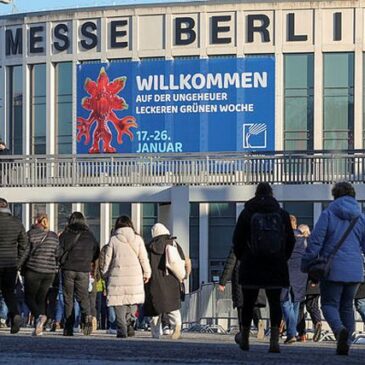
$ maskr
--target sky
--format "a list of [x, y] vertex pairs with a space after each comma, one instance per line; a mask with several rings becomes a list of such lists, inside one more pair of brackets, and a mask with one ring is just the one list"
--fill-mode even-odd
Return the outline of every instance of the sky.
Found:
[[189, 0], [12, 0], [13, 5], [8, 5], [0, 3], [0, 15], [4, 15], [14, 13], [22, 13], [26, 12], [47, 10], [56, 9], [61, 9], [83, 7], [97, 6], [110, 5], [119, 5], [123, 4], [128, 5], [132, 4], [155, 3], [178, 2], [186, 2]]

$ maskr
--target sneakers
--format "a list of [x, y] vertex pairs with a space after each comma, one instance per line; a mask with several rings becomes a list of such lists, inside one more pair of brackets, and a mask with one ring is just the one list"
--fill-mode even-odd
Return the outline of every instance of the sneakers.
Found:
[[86, 317], [85, 322], [83, 328], [83, 334], [86, 336], [91, 335], [93, 327], [93, 322], [92, 324], [93, 318], [93, 317], [89, 315], [89, 316]]
[[115, 329], [110, 328], [108, 329], [107, 329], [106, 333], [109, 334], [117, 334], [117, 330]]
[[37, 319], [36, 318], [36, 323], [35, 328], [33, 334], [35, 336], [42, 335], [43, 333], [43, 327], [47, 320], [47, 316], [43, 315], [39, 315]]
[[175, 327], [171, 336], [171, 339], [176, 340], [181, 338], [181, 324], [177, 324]]
[[284, 344], [292, 344], [297, 342], [297, 340], [295, 336], [290, 336], [292, 337], [287, 337], [285, 341], [284, 340]]
[[320, 340], [322, 328], [322, 323], [320, 322], [318, 322], [315, 327], [314, 335], [313, 336], [313, 340], [314, 342], [318, 342]]
[[20, 315], [15, 315], [12, 320], [11, 323], [11, 327], [10, 332], [11, 334], [15, 334], [19, 332], [22, 323], [22, 319]]
[[127, 335], [128, 337], [132, 337], [135, 336], [135, 331], [133, 325], [128, 325], [127, 330]]
[[265, 335], [265, 331], [264, 324], [263, 320], [260, 319], [258, 322], [258, 326], [257, 339], [261, 340], [264, 339]]
[[349, 351], [349, 346], [348, 342], [349, 334], [348, 330], [344, 327], [336, 334], [337, 342], [337, 347], [336, 351], [337, 355], [348, 355]]
[[96, 317], [92, 317], [92, 332], [95, 332], [97, 329], [97, 319]]
[[52, 326], [50, 331], [52, 332], [56, 332], [56, 331], [61, 329], [61, 327], [60, 322], [53, 322]]
[[167, 326], [166, 325], [163, 329], [163, 335], [171, 335], [173, 331]]
[[7, 328], [6, 321], [5, 319], [1, 318], [0, 321], [0, 328]]

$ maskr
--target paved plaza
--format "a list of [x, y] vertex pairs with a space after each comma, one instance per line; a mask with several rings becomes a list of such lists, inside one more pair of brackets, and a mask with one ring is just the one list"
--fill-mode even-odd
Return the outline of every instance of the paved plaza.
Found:
[[88, 338], [78, 334], [71, 338], [61, 337], [61, 332], [55, 333], [47, 333], [41, 337], [32, 337], [29, 330], [22, 330], [20, 334], [10, 335], [6, 330], [0, 330], [0, 364], [41, 365], [51, 364], [74, 365], [90, 365], [101, 364], [105, 365], [120, 364], [256, 364], [263, 364], [276, 365], [280, 364], [313, 365], [365, 365], [365, 345], [354, 345], [349, 357], [335, 356], [335, 347], [333, 342], [314, 343], [310, 342], [291, 345], [282, 345], [282, 354], [271, 354], [267, 353], [268, 345], [268, 340], [260, 342], [252, 339], [251, 352], [243, 352], [234, 344], [232, 335], [185, 333], [180, 341], [174, 341], [166, 339], [158, 340], [151, 340], [149, 332], [137, 332], [135, 339], [118, 339], [113, 335], [105, 334], [105, 331], [99, 331]]

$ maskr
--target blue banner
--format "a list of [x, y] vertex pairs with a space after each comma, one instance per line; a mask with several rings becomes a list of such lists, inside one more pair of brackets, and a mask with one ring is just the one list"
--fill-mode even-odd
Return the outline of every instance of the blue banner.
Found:
[[275, 135], [275, 57], [266, 57], [234, 58], [225, 58], [173, 60], [153, 60], [84, 64], [78, 65], [77, 122], [77, 150], [78, 154], [97, 153], [159, 153], [241, 151], [274, 151]]

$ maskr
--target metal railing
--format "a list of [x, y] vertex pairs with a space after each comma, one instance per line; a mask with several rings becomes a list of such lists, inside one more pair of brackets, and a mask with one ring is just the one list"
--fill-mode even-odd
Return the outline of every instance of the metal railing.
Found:
[[341, 180], [360, 183], [364, 181], [365, 163], [365, 151], [356, 151], [331, 153], [320, 151], [301, 153], [249, 154], [238, 153], [147, 155], [81, 155], [23, 156], [6, 156], [0, 157], [0, 184], [4, 187], [37, 187], [50, 186], [55, 187], [72, 186], [143, 186], [192, 185], [231, 185], [254, 184], [262, 182], [294, 184], [331, 183]]

